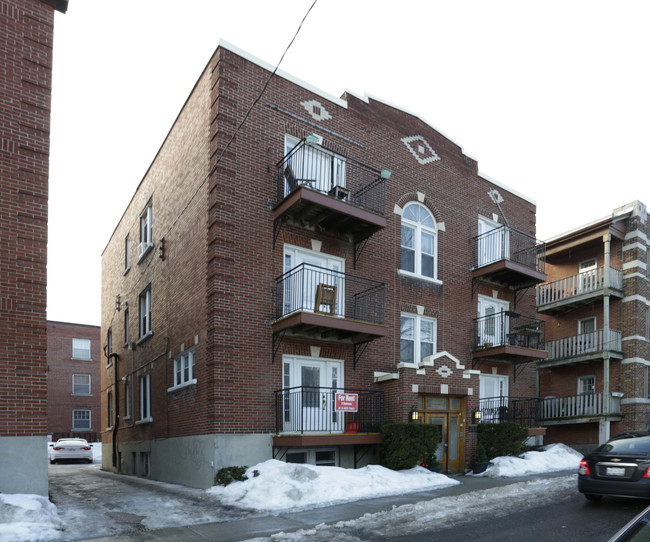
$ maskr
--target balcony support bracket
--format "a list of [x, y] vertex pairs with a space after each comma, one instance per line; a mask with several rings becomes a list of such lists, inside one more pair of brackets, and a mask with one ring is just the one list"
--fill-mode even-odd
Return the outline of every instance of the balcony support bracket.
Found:
[[276, 218], [273, 223], [273, 250], [275, 250], [276, 245], [279, 234], [283, 224], [283, 222], [282, 218]]
[[285, 334], [287, 330], [286, 329], [277, 333], [273, 333], [272, 338], [272, 363], [275, 363], [276, 354], [283, 340]]
[[357, 263], [360, 257], [361, 253], [364, 249], [368, 240], [372, 236], [368, 236], [354, 243], [353, 269], [356, 269]]
[[353, 370], [356, 370], [357, 363], [365, 351], [370, 341], [356, 344], [353, 345]]

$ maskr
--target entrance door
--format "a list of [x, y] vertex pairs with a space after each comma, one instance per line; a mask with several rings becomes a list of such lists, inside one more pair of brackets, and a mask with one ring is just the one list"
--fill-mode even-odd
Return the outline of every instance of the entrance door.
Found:
[[596, 317], [589, 317], [578, 321], [578, 354], [595, 350], [597, 342], [596, 337]]
[[489, 423], [497, 423], [508, 420], [508, 375], [481, 374], [479, 377], [479, 409], [482, 415], [482, 421]]
[[422, 413], [423, 423], [434, 425], [438, 431], [440, 439], [440, 443], [436, 452], [436, 458], [444, 472], [462, 472], [464, 467], [464, 419], [463, 415], [464, 403], [463, 398], [451, 397], [420, 396], [419, 401], [419, 408]]
[[497, 299], [484, 296], [479, 296], [478, 303], [478, 329], [477, 329], [479, 345], [490, 345], [497, 346], [505, 343], [505, 339], [508, 332], [508, 323], [503, 313], [509, 309], [509, 303]]
[[594, 290], [598, 287], [598, 279], [597, 260], [594, 258], [579, 263], [579, 274], [578, 289], [579, 293], [585, 293]]
[[286, 358], [284, 362], [285, 380], [291, 382], [288, 402], [289, 411], [285, 413], [284, 431], [294, 432], [343, 432], [343, 415], [335, 410], [335, 396], [338, 389], [343, 389], [343, 362], [338, 360], [328, 360], [309, 358]]

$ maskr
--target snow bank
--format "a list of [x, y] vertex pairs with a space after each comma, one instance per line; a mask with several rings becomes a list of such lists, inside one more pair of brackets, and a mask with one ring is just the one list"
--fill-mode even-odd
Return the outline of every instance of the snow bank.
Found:
[[577, 470], [583, 455], [571, 448], [563, 444], [552, 444], [542, 448], [542, 451], [533, 451], [527, 452], [518, 457], [501, 457], [493, 459], [490, 465], [486, 471], [475, 476], [500, 477], [513, 477], [548, 472], [552, 472], [573, 469]]
[[404, 471], [393, 471], [380, 466], [373, 465], [354, 470], [336, 467], [320, 467], [304, 464], [294, 464], [273, 460], [269, 460], [248, 469], [245, 474], [249, 477], [246, 481], [233, 483], [225, 487], [219, 486], [208, 489], [208, 493], [218, 498], [222, 503], [250, 509], [272, 511], [328, 505], [367, 498], [421, 491], [455, 485], [461, 483], [441, 474], [433, 473], [421, 467], [417, 467]]
[[45, 541], [59, 539], [62, 523], [58, 516], [56, 506], [43, 496], [24, 494], [0, 494], [0, 542], [33, 541]]

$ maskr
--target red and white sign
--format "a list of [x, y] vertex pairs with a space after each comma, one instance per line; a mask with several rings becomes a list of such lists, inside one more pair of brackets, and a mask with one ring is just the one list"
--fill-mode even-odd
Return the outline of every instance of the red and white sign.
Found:
[[358, 394], [336, 393], [335, 398], [335, 410], [338, 412], [357, 412], [358, 408]]

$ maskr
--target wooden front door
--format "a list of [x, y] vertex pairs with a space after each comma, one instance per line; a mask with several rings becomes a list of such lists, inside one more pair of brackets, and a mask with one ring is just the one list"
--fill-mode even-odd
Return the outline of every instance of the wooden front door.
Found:
[[464, 398], [432, 396], [421, 396], [419, 401], [424, 423], [435, 425], [439, 432], [440, 442], [436, 454], [436, 458], [440, 464], [443, 472], [462, 472], [464, 468], [464, 443], [465, 435]]

